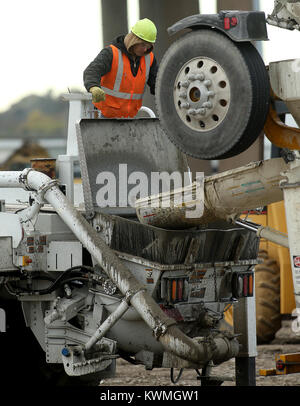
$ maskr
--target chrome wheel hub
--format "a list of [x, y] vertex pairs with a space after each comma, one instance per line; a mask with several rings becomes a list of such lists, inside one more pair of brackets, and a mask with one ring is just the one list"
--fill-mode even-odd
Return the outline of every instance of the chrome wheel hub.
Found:
[[224, 119], [228, 111], [230, 103], [230, 84], [227, 75], [221, 66], [215, 61], [209, 58], [203, 57], [197, 57], [184, 64], [177, 76], [174, 85], [174, 101], [178, 115], [185, 124], [194, 130], [201, 132], [212, 130], [218, 126]]

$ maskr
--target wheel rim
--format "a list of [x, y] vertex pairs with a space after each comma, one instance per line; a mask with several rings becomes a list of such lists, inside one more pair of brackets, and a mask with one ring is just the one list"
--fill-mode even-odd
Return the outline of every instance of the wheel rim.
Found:
[[226, 116], [230, 103], [230, 85], [229, 80], [223, 68], [215, 60], [205, 57], [198, 57], [192, 59], [184, 64], [180, 70], [175, 80], [174, 87], [174, 101], [177, 113], [183, 122], [192, 129], [199, 132], [206, 132], [214, 129], [219, 126]]

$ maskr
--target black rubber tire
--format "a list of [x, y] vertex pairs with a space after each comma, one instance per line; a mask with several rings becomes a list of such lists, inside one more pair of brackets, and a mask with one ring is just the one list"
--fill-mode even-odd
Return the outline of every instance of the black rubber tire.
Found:
[[255, 270], [256, 309], [256, 317], [257, 339], [258, 344], [263, 344], [270, 343], [281, 326], [280, 299], [280, 270], [279, 266], [275, 260], [268, 257], [267, 251], [259, 251], [259, 257], [264, 261], [260, 264], [256, 265]]
[[[193, 157], [204, 160], [229, 158], [246, 150], [257, 138], [263, 129], [269, 108], [270, 91], [269, 78], [264, 63], [255, 47], [250, 42], [240, 43], [234, 42], [223, 34], [211, 29], [200, 29], [184, 35], [171, 45], [165, 54], [161, 62], [156, 81], [156, 105], [161, 125], [168, 137], [181, 151]], [[197, 131], [189, 127], [180, 117], [176, 110], [173, 93], [176, 78], [181, 69], [188, 61], [198, 57], [209, 58], [217, 62], [226, 73], [230, 86], [230, 104], [225, 117], [216, 128], [206, 131]]]

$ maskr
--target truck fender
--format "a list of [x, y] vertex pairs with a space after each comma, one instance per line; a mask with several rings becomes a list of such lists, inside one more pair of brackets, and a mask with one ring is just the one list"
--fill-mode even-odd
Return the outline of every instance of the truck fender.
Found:
[[229, 11], [221, 11], [217, 14], [199, 14], [190, 16], [180, 20], [167, 29], [169, 35], [171, 36], [185, 29], [190, 29], [195, 30], [209, 27], [221, 31], [234, 41], [238, 42], [268, 40], [268, 38], [265, 13], [258, 11], [239, 11], [231, 10]]

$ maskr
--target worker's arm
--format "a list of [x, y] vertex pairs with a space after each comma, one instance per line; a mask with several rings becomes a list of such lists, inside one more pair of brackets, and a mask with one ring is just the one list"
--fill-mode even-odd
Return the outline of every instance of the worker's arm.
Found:
[[153, 62], [150, 69], [149, 76], [147, 83], [149, 85], [150, 89], [150, 93], [154, 95], [155, 93], [155, 87], [156, 79], [158, 68], [158, 64], [156, 59], [154, 55], [154, 57]]
[[87, 67], [84, 71], [83, 76], [84, 86], [88, 92], [92, 87], [96, 87], [100, 88], [101, 77], [110, 71], [112, 63], [113, 56], [111, 47], [108, 47], [101, 50], [101, 51], [97, 56]]

